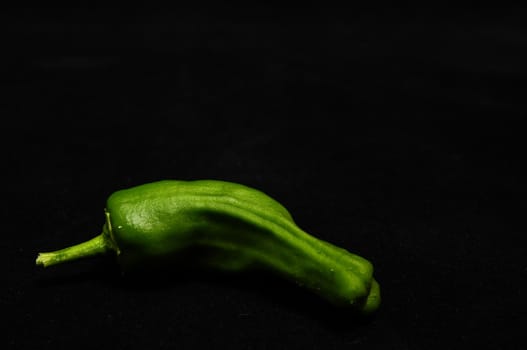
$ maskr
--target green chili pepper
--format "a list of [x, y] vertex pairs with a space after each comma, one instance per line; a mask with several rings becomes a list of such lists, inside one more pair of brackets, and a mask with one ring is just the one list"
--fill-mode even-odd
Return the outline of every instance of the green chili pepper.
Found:
[[108, 198], [105, 211], [106, 219], [101, 234], [85, 242], [61, 250], [38, 254], [36, 265], [49, 266], [80, 258], [111, 252], [115, 253], [118, 261], [123, 269], [138, 267], [157, 261], [169, 261], [192, 249], [199, 248], [201, 253], [192, 255], [192, 259], [212, 268], [230, 271], [255, 270], [252, 268], [263, 268], [307, 288], [337, 306], [348, 306], [369, 314], [378, 308], [380, 301], [379, 285], [372, 276], [373, 268], [369, 261], [346, 250], [311, 236], [298, 227], [287, 210], [278, 202], [258, 190], [234, 183], [212, 180], [185, 181], [165, 180], [118, 191]]

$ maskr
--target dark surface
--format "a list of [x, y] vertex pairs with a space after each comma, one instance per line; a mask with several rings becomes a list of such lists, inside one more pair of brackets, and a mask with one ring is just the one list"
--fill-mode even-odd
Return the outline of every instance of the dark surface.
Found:
[[[21, 10], [2, 13], [4, 32], [2, 63], [2, 138], [3, 184], [2, 295], [2, 349], [75, 348], [80, 344], [101, 349], [193, 349], [203, 346], [228, 349], [515, 349], [525, 348], [526, 284], [525, 208], [524, 131], [519, 122], [526, 117], [527, 40], [523, 14], [516, 10], [476, 12], [337, 10], [287, 11], [147, 10], [105, 10], [61, 11]], [[381, 310], [369, 320], [333, 309], [301, 289], [269, 276], [251, 274], [234, 277], [179, 272], [131, 279], [122, 278], [111, 258], [94, 259], [46, 269], [33, 266], [37, 252], [56, 249], [86, 240], [101, 231], [106, 196], [118, 189], [166, 178], [185, 179], [213, 178], [243, 183], [262, 190], [286, 205], [302, 229], [372, 260], [383, 295]]]

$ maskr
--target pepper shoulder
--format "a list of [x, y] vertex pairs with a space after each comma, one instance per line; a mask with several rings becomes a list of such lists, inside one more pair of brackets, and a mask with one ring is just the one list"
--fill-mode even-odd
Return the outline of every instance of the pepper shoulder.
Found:
[[163, 201], [170, 198], [190, 196], [200, 198], [216, 199], [246, 206], [256, 207], [285, 217], [290, 220], [291, 217], [287, 210], [278, 202], [266, 194], [259, 190], [237, 183], [219, 180], [213, 180], [205, 179], [188, 181], [182, 180], [164, 180], [148, 183], [117, 191], [110, 195], [107, 201], [107, 208], [116, 208], [122, 205], [136, 203], [152, 201]]

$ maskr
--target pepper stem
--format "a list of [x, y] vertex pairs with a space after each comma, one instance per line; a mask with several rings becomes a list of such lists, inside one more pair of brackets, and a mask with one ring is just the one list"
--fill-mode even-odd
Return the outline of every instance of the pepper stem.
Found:
[[40, 265], [46, 267], [57, 264], [82, 258], [103, 254], [112, 249], [112, 246], [105, 235], [103, 233], [85, 242], [56, 251], [39, 253], [36, 261], [36, 265]]

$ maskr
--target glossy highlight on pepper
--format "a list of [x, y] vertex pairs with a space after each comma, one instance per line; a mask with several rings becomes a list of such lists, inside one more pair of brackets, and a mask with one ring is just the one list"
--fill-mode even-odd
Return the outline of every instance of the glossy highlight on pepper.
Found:
[[192, 259], [201, 266], [227, 271], [253, 271], [264, 269], [307, 288], [336, 306], [350, 307], [368, 315], [378, 308], [381, 300], [379, 285], [373, 277], [373, 265], [364, 258], [313, 236], [300, 229], [288, 211], [278, 202], [261, 191], [236, 183], [214, 180], [200, 180], [190, 181], [164, 180], [117, 191], [108, 198], [105, 210], [106, 221], [101, 234], [85, 242], [56, 251], [39, 254], [35, 263], [45, 267], [99, 254], [115, 254], [121, 267], [125, 270], [161, 262], [165, 263], [193, 249], [200, 253], [192, 255]]

